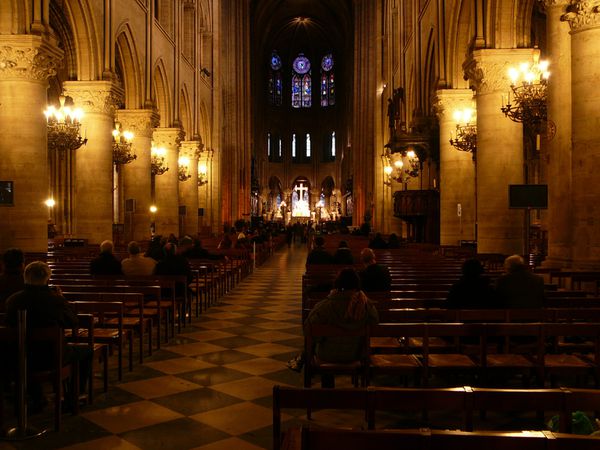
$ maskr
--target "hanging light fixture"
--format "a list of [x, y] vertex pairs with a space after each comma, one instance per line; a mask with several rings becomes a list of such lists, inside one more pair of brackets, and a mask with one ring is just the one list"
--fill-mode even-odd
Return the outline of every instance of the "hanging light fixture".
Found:
[[477, 127], [474, 121], [474, 111], [468, 108], [463, 110], [458, 110], [454, 112], [454, 119], [456, 122], [456, 129], [455, 134], [451, 133], [450, 144], [458, 150], [471, 153], [474, 160], [476, 158], [477, 138]]
[[390, 186], [392, 179], [400, 183], [408, 183], [411, 178], [416, 178], [419, 174], [420, 163], [418, 157], [414, 150], [409, 150], [404, 153], [390, 153], [387, 148], [382, 155], [383, 168], [385, 177], [384, 180], [384, 184]]
[[200, 187], [208, 183], [207, 168], [206, 164], [202, 163], [199, 163], [198, 168], [198, 187]]
[[158, 176], [162, 175], [169, 170], [168, 166], [166, 164], [165, 158], [167, 153], [166, 149], [162, 147], [154, 147], [154, 145], [151, 149], [151, 174], [154, 176]]
[[86, 143], [87, 139], [80, 137], [81, 120], [84, 114], [82, 108], [72, 108], [65, 105], [65, 96], [59, 96], [60, 105], [58, 109], [52, 105], [48, 106], [44, 112], [47, 122], [48, 147], [55, 151], [65, 152], [71, 150], [76, 150]]
[[116, 166], [118, 171], [119, 166], [128, 164], [135, 160], [138, 156], [131, 152], [134, 135], [132, 132], [126, 130], [121, 132], [121, 126], [119, 122], [115, 122], [115, 128], [112, 133], [113, 137], [113, 162]]
[[[507, 117], [516, 122], [522, 123], [529, 128], [538, 134], [545, 129], [547, 120], [547, 84], [550, 73], [548, 72], [549, 62], [539, 60], [539, 51], [534, 54], [533, 64], [525, 62], [519, 65], [519, 68], [511, 67], [509, 70], [508, 75], [511, 80], [511, 88], [508, 93], [508, 98], [506, 104], [504, 95], [501, 110]], [[514, 105], [510, 102], [514, 101]]]
[[178, 177], [179, 181], [184, 182], [190, 179], [191, 178], [191, 174], [189, 173], [189, 169], [190, 159], [186, 157], [180, 157], [178, 161]]

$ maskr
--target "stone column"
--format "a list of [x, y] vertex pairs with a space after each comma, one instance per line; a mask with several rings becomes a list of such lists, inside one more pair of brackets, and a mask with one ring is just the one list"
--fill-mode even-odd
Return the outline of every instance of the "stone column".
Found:
[[[600, 266], [600, 206], [598, 200], [600, 196], [600, 187], [597, 174], [600, 163], [600, 92], [597, 85], [600, 75], [600, 1], [571, 1], [570, 12], [563, 17], [571, 25], [572, 79], [572, 159], [573, 263], [574, 267], [597, 270]], [[562, 101], [568, 101], [568, 97], [564, 97]]]
[[123, 180], [124, 200], [135, 199], [135, 212], [125, 212], [125, 230], [126, 240], [142, 240], [149, 239], [151, 219], [149, 209], [151, 205], [151, 150], [153, 130], [158, 124], [159, 116], [155, 111], [148, 109], [122, 110], [117, 111], [117, 117], [123, 128], [131, 131], [135, 134], [132, 149], [137, 156], [136, 160], [129, 164], [123, 166]]
[[[14, 189], [12, 193], [13, 205], [0, 206], [0, 253], [10, 247], [18, 247], [27, 252], [46, 252], [48, 247], [47, 232], [48, 210], [44, 203], [49, 191], [48, 167], [47, 130], [43, 111], [47, 101], [48, 78], [56, 74], [56, 69], [62, 56], [62, 52], [39, 36], [27, 35], [0, 35], [0, 42], [0, 150], [0, 177], [2, 181], [12, 181]], [[0, 195], [7, 196], [8, 192], [2, 191]]]
[[64, 95], [71, 97], [76, 107], [82, 108], [85, 114], [82, 120], [81, 132], [88, 138], [87, 144], [75, 151], [75, 175], [74, 179], [75, 189], [73, 215], [74, 235], [80, 238], [86, 238], [91, 243], [99, 243], [107, 239], [112, 239], [113, 207], [113, 178], [112, 135], [115, 108], [123, 94], [123, 90], [109, 81], [68, 81], [64, 83]]
[[179, 150], [179, 145], [184, 135], [180, 128], [158, 128], [154, 130], [153, 138], [155, 146], [162, 147], [166, 150], [165, 162], [170, 169], [163, 174], [155, 177], [155, 203], [158, 209], [156, 216], [156, 233], [167, 236], [172, 233], [178, 236], [179, 230], [179, 214], [178, 210], [179, 204], [178, 200], [179, 196], [178, 166]]
[[571, 136], [572, 128], [571, 79], [571, 37], [569, 33], [569, 23], [559, 20], [570, 0], [545, 0], [547, 23], [547, 46], [551, 74], [547, 88], [548, 102], [548, 134], [547, 138], [548, 170], [547, 176], [549, 200], [548, 219], [548, 255], [543, 265], [550, 267], [564, 267], [570, 265], [573, 237], [571, 196], [572, 192], [572, 151]]
[[[456, 132], [456, 123], [453, 117], [455, 111], [473, 107], [473, 91], [469, 89], [443, 89], [436, 92], [435, 108], [439, 119], [440, 135], [440, 241], [441, 245], [459, 245], [461, 240], [475, 240], [476, 214], [475, 169], [473, 154], [458, 150], [450, 145], [451, 134]], [[460, 217], [458, 214], [460, 204]]]
[[195, 237], [198, 233], [198, 206], [199, 202], [198, 193], [198, 161], [201, 149], [201, 144], [197, 141], [181, 141], [180, 156], [189, 158], [190, 164], [188, 168], [188, 173], [192, 176], [188, 180], [179, 182], [179, 193], [180, 205], [186, 205], [186, 213], [182, 228], [183, 233]]
[[522, 184], [524, 180], [523, 130], [522, 124], [516, 123], [505, 117], [501, 111], [502, 97], [509, 92], [510, 84], [507, 72], [511, 66], [517, 66], [523, 61], [532, 61], [533, 49], [486, 49], [474, 51], [470, 60], [465, 63], [464, 68], [471, 82], [476, 88], [478, 140], [477, 161], [477, 183], [478, 253], [522, 254], [523, 250], [523, 233], [524, 213], [520, 210], [512, 210], [508, 208], [508, 185], [513, 184]]

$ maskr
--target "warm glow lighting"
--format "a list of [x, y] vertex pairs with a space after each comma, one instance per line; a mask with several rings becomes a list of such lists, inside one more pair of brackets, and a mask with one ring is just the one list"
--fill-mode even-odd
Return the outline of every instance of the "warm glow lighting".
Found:
[[411, 159], [414, 159], [416, 156], [415, 152], [412, 150], [411, 150], [407, 152], [407, 157]]
[[49, 198], [44, 202], [47, 207], [50, 208], [54, 207], [55, 205], [55, 200], [53, 198]]
[[165, 157], [167, 153], [166, 149], [162, 147], [152, 147], [151, 152], [152, 156], [163, 157]]
[[207, 166], [205, 164], [201, 164], [198, 166], [198, 170], [200, 174], [206, 174], [207, 172]]
[[403, 167], [404, 165], [404, 164], [401, 160], [397, 160], [394, 162], [394, 166], [399, 169]]
[[158, 208], [154, 205], [151, 205], [149, 209], [152, 214], [153, 212], [153, 214], [157, 212]]
[[189, 166], [190, 162], [189, 158], [185, 157], [180, 157], [178, 161], [178, 164], [181, 166]]
[[392, 174], [393, 170], [393, 169], [390, 165], [384, 167], [384, 173], [389, 176], [390, 175]]

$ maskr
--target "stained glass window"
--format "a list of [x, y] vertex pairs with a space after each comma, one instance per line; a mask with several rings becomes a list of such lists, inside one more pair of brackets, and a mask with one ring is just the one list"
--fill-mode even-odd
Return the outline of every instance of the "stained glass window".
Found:
[[293, 70], [292, 83], [292, 108], [310, 108], [312, 105], [312, 93], [311, 64], [309, 59], [302, 54], [300, 54], [293, 62], [292, 66]]
[[278, 144], [278, 157], [281, 158], [282, 156], [282, 139], [283, 138], [279, 137]]
[[311, 157], [311, 138], [309, 133], [307, 133], [306, 136], [306, 157], [309, 158]]
[[320, 86], [321, 102], [320, 102], [323, 107], [335, 105], [335, 75], [333, 70], [334, 64], [334, 60], [332, 54], [326, 54], [321, 61], [321, 81]]
[[270, 159], [271, 155], [271, 135], [269, 132], [267, 135], [267, 150], [268, 156]]
[[282, 64], [281, 59], [278, 54], [274, 51], [271, 56], [269, 64], [268, 92], [270, 105], [275, 106], [281, 106], [282, 102], [282, 93], [283, 89], [281, 72]]
[[295, 158], [296, 158], [296, 136], [295, 132], [292, 136], [292, 157]]

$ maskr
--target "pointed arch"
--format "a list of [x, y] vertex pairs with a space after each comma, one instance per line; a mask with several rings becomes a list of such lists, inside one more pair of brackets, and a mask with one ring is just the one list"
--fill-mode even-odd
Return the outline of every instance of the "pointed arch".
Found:
[[64, 3], [65, 14], [68, 20], [74, 36], [77, 59], [78, 80], [94, 80], [101, 79], [104, 68], [102, 61], [102, 50], [103, 40], [98, 33], [99, 28], [96, 23], [94, 13], [89, 0], [66, 0]]
[[466, 0], [456, 0], [459, 4], [451, 12], [452, 15], [449, 26], [449, 40], [447, 58], [447, 64], [449, 88], [467, 88], [468, 84], [463, 75], [463, 63], [467, 58], [475, 32], [475, 15], [473, 9], [473, 2]]
[[155, 103], [160, 115], [160, 127], [169, 127], [172, 122], [171, 100], [170, 95], [171, 90], [170, 90], [167, 76], [167, 72], [165, 68], [164, 62], [161, 57], [157, 62], [154, 72]]
[[439, 69], [436, 63], [437, 61], [435, 53], [435, 37], [434, 30], [432, 27], [429, 33], [425, 56], [425, 69], [423, 75], [423, 87], [424, 91], [422, 93], [423, 103], [422, 108], [425, 114], [428, 115], [432, 104], [432, 99], [435, 95], [437, 88], [437, 81], [439, 78]]
[[200, 101], [199, 110], [199, 121], [198, 126], [200, 136], [202, 141], [205, 145], [205, 147], [209, 148], [213, 146], [212, 142], [212, 138], [208, 110], [204, 101]]
[[141, 71], [141, 66], [137, 50], [129, 24], [125, 23], [120, 27], [115, 44], [116, 49], [115, 54], [116, 72], [119, 77], [125, 91], [125, 108], [130, 109], [137, 109], [143, 107], [143, 94], [144, 90], [143, 83], [143, 77]]
[[191, 113], [189, 97], [189, 93], [186, 85], [184, 84], [182, 87], [180, 94], [180, 109], [179, 116], [182, 127], [186, 135], [190, 140], [194, 133], [192, 123], [192, 117]]

